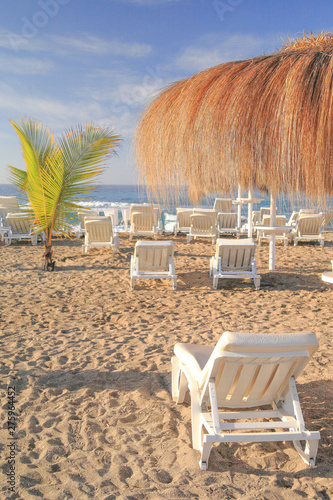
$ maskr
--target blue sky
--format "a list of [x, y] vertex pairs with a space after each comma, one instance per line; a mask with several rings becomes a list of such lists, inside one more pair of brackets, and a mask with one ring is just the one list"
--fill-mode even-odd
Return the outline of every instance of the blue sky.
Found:
[[157, 92], [170, 83], [187, 77], [201, 70], [227, 61], [241, 59], [272, 52], [281, 46], [283, 38], [300, 36], [303, 32], [333, 31], [333, 4], [330, 0], [17, 0], [2, 2], [0, 21], [0, 183], [8, 183], [7, 164], [24, 168], [18, 137], [8, 121], [23, 116], [30, 116], [46, 124], [56, 133], [78, 123], [84, 124], [91, 121], [111, 127], [124, 138], [117, 157], [111, 158], [102, 180], [106, 184], [135, 184], [137, 180], [134, 161], [131, 152], [131, 141], [142, 110]]

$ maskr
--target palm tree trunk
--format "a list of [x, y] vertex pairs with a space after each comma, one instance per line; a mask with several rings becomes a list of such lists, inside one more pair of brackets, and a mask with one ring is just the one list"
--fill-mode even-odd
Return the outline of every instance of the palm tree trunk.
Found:
[[53, 258], [53, 252], [51, 239], [52, 231], [47, 231], [46, 237], [46, 241], [44, 243], [44, 251], [45, 249], [44, 258], [45, 258], [44, 269], [46, 271], [52, 271], [54, 270], [55, 262], [52, 258]]

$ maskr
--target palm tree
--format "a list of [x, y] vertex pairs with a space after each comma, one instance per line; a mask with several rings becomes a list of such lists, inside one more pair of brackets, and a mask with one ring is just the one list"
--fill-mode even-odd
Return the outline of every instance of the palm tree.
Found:
[[80, 126], [68, 129], [57, 140], [49, 129], [33, 119], [25, 118], [19, 120], [19, 124], [11, 122], [20, 139], [26, 170], [21, 170], [9, 165], [11, 182], [22, 192], [26, 194], [31, 207], [31, 214], [34, 225], [36, 231], [45, 233], [45, 270], [54, 270], [52, 243], [52, 235], [53, 231], [70, 237], [71, 225], [77, 218], [77, 209], [81, 207], [77, 203], [82, 196], [94, 190], [91, 179], [101, 173], [105, 168], [103, 163], [105, 159], [119, 144], [120, 139], [119, 135], [114, 135], [110, 129], [87, 124], [84, 129]]

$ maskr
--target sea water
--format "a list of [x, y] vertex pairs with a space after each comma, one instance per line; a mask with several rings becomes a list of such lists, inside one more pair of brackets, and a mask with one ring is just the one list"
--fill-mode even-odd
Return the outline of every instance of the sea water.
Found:
[[[129, 207], [131, 203], [145, 203], [149, 201], [147, 194], [142, 186], [134, 185], [98, 185], [96, 190], [91, 193], [87, 196], [77, 201], [80, 205], [99, 212], [103, 216], [103, 210], [109, 208], [118, 207], [120, 225], [118, 230], [123, 230], [122, 217], [122, 209]], [[300, 198], [297, 202], [290, 200], [287, 196], [277, 197], [277, 214], [286, 215], [288, 219], [293, 210], [297, 210], [308, 207], [308, 203]], [[182, 199], [181, 204], [173, 205], [171, 204], [163, 209], [162, 214], [163, 225], [166, 232], [172, 232], [176, 221], [176, 207], [181, 206], [188, 207], [192, 206], [190, 202], [186, 197]], [[268, 196], [264, 196], [260, 193], [255, 191], [253, 194], [255, 198], [260, 198], [261, 202], [253, 205], [253, 210], [258, 210], [262, 207], [270, 207], [270, 200]], [[17, 190], [12, 186], [8, 184], [0, 184], [0, 196], [18, 196]], [[215, 196], [203, 197], [199, 206], [206, 207], [213, 206]], [[245, 223], [247, 216], [247, 203], [242, 206], [242, 219]], [[333, 210], [333, 201], [331, 198], [328, 202], [329, 207]], [[233, 197], [237, 197], [236, 191]], [[242, 195], [246, 197], [245, 191]]]

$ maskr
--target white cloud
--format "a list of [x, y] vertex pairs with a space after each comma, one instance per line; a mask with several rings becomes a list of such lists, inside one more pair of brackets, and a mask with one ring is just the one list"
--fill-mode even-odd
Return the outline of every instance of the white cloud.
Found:
[[[223, 37], [219, 34], [210, 34], [202, 37], [194, 44], [184, 48], [176, 58], [173, 64], [174, 69], [190, 72], [194, 73], [222, 63], [261, 55], [268, 46], [270, 52], [278, 45], [280, 38], [277, 36], [273, 36], [266, 39], [250, 34], [242, 34]], [[168, 64], [168, 69], [172, 66]]]
[[46, 61], [40, 60], [36, 58], [25, 58], [13, 56], [4, 55], [0, 54], [0, 64], [1, 72], [10, 74], [15, 75], [38, 75], [47, 74], [54, 69], [55, 65], [50, 61]]
[[60, 36], [54, 35], [34, 36], [30, 38], [25, 37], [21, 34], [10, 32], [0, 28], [0, 47], [7, 49], [14, 50], [17, 54], [19, 51], [36, 52], [47, 52], [55, 55], [68, 56], [87, 54], [97, 55], [110, 55], [134, 58], [140, 58], [145, 57], [152, 52], [152, 48], [149, 44], [134, 42], [124, 42], [117, 39], [105, 39], [88, 34], [82, 34], [79, 36]]

